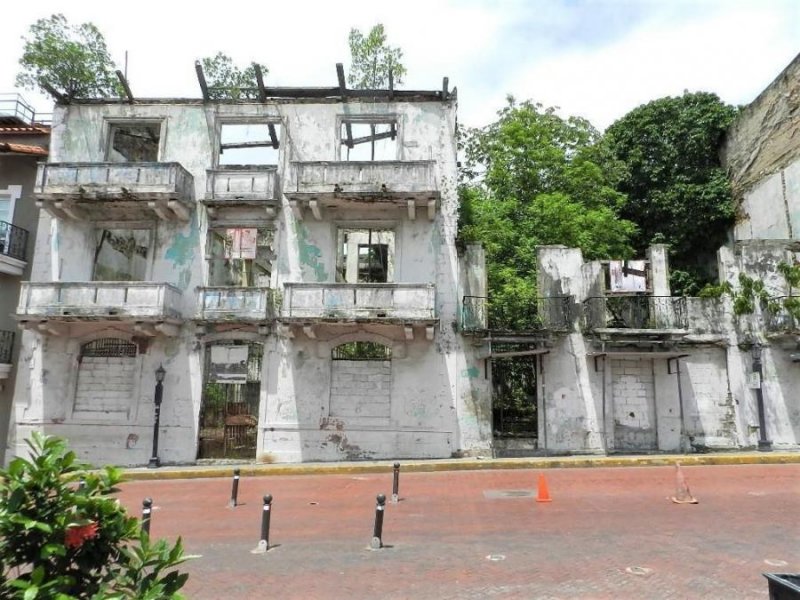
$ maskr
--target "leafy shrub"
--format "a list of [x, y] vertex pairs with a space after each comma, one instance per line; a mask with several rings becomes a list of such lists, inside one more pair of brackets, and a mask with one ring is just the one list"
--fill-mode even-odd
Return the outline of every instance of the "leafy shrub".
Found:
[[120, 599], [155, 600], [181, 598], [178, 592], [189, 576], [173, 569], [185, 559], [180, 539], [172, 547], [164, 539], [153, 542], [141, 529], [137, 519], [129, 516], [114, 495], [121, 478], [120, 470], [110, 467], [92, 473], [87, 464], [79, 462], [62, 439], [34, 433], [28, 443], [32, 454], [29, 459], [18, 457], [12, 460], [8, 468], [0, 471], [0, 597], [25, 600]]

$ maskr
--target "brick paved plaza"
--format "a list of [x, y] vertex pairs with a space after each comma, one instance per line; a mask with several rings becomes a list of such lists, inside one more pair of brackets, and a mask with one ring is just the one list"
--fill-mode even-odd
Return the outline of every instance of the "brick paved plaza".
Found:
[[[120, 496], [129, 509], [138, 514], [143, 496], [152, 496], [156, 507], [151, 528], [154, 536], [183, 537], [188, 554], [201, 555], [184, 565], [191, 575], [185, 592], [192, 599], [249, 598], [709, 598], [767, 598], [767, 584], [761, 572], [800, 573], [800, 465], [684, 466], [684, 472], [698, 505], [674, 505], [669, 499], [675, 492], [675, 467], [654, 467], [402, 473], [399, 504], [387, 503], [382, 550], [369, 551], [377, 492], [391, 495], [392, 473], [375, 474], [242, 477], [237, 509], [226, 508], [230, 493], [230, 479], [135, 481], [124, 485]], [[267, 554], [251, 554], [258, 541], [264, 493], [274, 495], [270, 541], [273, 547]], [[538, 473], [546, 474], [553, 503], [545, 504], [534, 501]]]

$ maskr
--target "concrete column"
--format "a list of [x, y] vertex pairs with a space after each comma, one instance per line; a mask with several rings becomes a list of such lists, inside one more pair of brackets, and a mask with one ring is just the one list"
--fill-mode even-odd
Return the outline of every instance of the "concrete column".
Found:
[[664, 244], [655, 244], [648, 247], [647, 256], [650, 265], [652, 281], [651, 279], [652, 296], [671, 296], [669, 280], [669, 270], [667, 252], [667, 246]]

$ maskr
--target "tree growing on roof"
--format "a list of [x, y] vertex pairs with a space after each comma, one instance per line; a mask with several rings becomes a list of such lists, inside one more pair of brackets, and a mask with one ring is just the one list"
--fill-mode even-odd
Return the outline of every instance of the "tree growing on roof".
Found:
[[391, 72], [394, 84], [400, 84], [407, 71], [401, 61], [403, 54], [401, 48], [389, 46], [383, 24], [376, 24], [366, 36], [359, 30], [355, 28], [351, 29], [349, 36], [349, 43], [351, 54], [351, 62], [348, 77], [348, 86], [357, 89], [373, 89], [388, 88]]
[[[256, 62], [242, 69], [234, 64], [231, 58], [222, 52], [218, 52], [215, 56], [202, 58], [203, 71], [209, 85], [209, 98], [214, 99], [256, 99], [259, 95], [257, 87]], [[268, 72], [268, 68], [262, 64], [258, 64], [264, 77]]]
[[30, 28], [28, 37], [23, 37], [24, 42], [23, 53], [19, 61], [21, 69], [16, 78], [17, 85], [26, 89], [37, 89], [53, 95], [66, 102], [79, 98], [118, 96], [122, 90], [115, 74], [115, 66], [107, 49], [103, 35], [91, 22], [72, 27], [62, 14], [55, 14], [50, 17], [37, 20]]

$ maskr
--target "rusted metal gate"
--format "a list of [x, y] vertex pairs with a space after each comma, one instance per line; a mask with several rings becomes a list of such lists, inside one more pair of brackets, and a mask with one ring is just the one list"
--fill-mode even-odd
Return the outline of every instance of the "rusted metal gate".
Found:
[[[256, 454], [258, 414], [260, 398], [263, 348], [261, 344], [238, 341], [227, 341], [206, 345], [203, 393], [200, 414], [199, 431], [198, 458], [254, 458]], [[212, 364], [212, 350], [213, 346], [236, 347], [247, 347], [246, 373], [241, 380], [231, 381], [217, 376]]]

